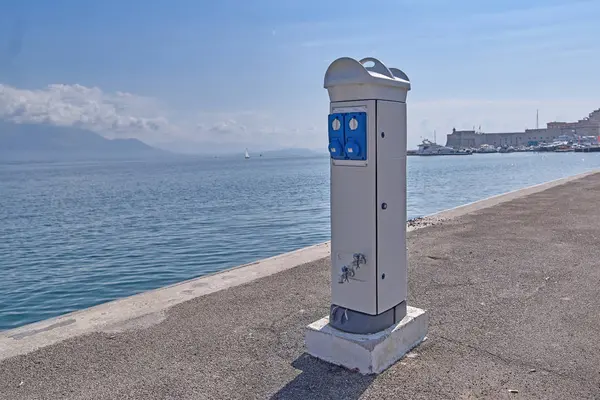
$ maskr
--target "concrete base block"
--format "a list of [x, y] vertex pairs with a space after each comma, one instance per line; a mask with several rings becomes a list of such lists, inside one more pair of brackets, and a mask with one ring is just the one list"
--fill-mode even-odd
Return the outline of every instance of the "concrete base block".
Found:
[[311, 355], [328, 362], [358, 371], [363, 374], [377, 374], [382, 372], [392, 365], [425, 339], [428, 330], [429, 316], [425, 310], [408, 306], [406, 317], [398, 323], [383, 331], [365, 335], [348, 333], [335, 329], [329, 325], [329, 317], [325, 317], [309, 325], [306, 330], [305, 337], [307, 352]]

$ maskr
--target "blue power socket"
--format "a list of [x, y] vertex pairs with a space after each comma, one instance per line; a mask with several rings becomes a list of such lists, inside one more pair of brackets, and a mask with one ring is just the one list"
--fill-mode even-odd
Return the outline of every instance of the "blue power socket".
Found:
[[329, 144], [328, 148], [331, 158], [339, 160], [367, 160], [367, 112], [354, 112], [352, 113], [333, 113], [328, 116], [328, 128]]
[[345, 137], [345, 146], [344, 148], [347, 159], [354, 160], [367, 160], [367, 114], [364, 112], [359, 112], [357, 113], [347, 113], [344, 115], [345, 127], [344, 131]]
[[344, 130], [344, 114], [339, 113], [335, 113], [328, 116], [328, 129], [329, 143], [328, 148], [331, 158], [341, 160], [346, 159], [344, 148], [345, 143]]

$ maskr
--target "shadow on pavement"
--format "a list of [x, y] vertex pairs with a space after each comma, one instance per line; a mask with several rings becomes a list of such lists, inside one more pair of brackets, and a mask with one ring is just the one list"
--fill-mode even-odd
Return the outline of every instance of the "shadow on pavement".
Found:
[[334, 399], [355, 400], [359, 398], [375, 379], [375, 375], [371, 375], [365, 376], [357, 372], [353, 372], [344, 368], [327, 363], [305, 353], [292, 362], [293, 367], [302, 371], [297, 377], [271, 397], [271, 400], [280, 399], [284, 400], [295, 399], [301, 400], [312, 399]]

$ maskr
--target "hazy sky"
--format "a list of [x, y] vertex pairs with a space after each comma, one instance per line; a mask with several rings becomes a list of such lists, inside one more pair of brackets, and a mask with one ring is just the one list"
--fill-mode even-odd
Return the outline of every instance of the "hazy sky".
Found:
[[439, 143], [452, 128], [467, 129], [480, 125], [485, 132], [513, 130], [535, 127], [535, 112], [539, 107], [540, 125], [550, 120], [577, 120], [600, 106], [600, 1], [532, 0], [470, 0], [324, 1], [254, 0], [250, 1], [152, 0], [3, 0], [0, 5], [0, 119], [84, 126], [110, 137], [137, 137], [149, 143], [187, 151], [231, 150], [288, 147], [326, 148], [327, 91], [322, 86], [324, 73], [329, 63], [340, 56], [362, 57], [373, 56], [408, 73], [413, 89], [409, 94], [409, 145], [413, 147], [436, 129]]

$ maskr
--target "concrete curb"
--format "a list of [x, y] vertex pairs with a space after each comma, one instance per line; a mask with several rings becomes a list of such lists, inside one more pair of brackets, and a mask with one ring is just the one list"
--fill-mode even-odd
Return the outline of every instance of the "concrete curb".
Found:
[[[28, 325], [11, 330], [0, 332], [0, 360], [25, 354], [50, 345], [75, 337], [96, 332], [112, 332], [149, 327], [162, 321], [167, 310], [174, 305], [219, 291], [240, 285], [327, 257], [330, 253], [329, 241], [224, 271], [135, 295]], [[455, 218], [509, 201], [549, 189], [596, 173], [600, 171], [592, 171], [533, 186], [496, 196], [435, 214], [423, 219], [427, 223], [421, 226], [409, 227], [409, 231], [433, 224], [437, 221]]]

